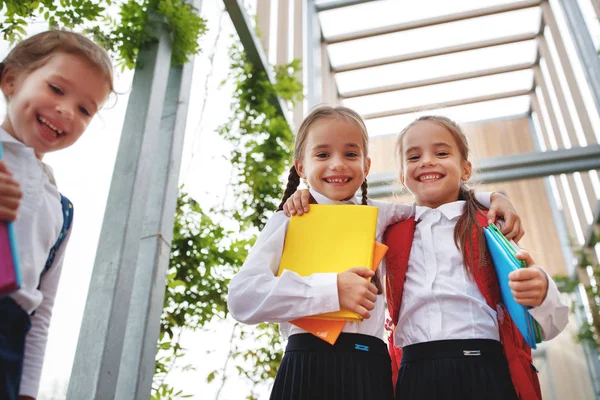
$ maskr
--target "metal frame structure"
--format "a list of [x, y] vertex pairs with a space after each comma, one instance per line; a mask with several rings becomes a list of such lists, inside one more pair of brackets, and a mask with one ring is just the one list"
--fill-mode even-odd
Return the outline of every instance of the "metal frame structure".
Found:
[[[291, 9], [295, 14], [294, 31], [303, 37], [294, 41], [294, 58], [303, 53], [307, 106], [311, 107], [324, 101], [333, 103], [365, 96], [460, 81], [518, 71], [533, 70], [534, 79], [530, 88], [380, 111], [364, 115], [367, 120], [410, 113], [426, 108], [455, 106], [526, 95], [531, 99], [530, 117], [537, 116], [545, 148], [550, 150], [482, 160], [479, 175], [482, 181], [491, 182], [563, 174], [568, 174], [566, 180], [558, 179], [557, 184], [561, 197], [567, 190], [583, 192], [576, 204], [574, 217], [567, 208], [561, 212], [553, 205], [553, 214], [563, 216], [561, 228], [572, 235], [577, 223], [586, 228], [588, 246], [593, 226], [598, 224], [600, 213], [588, 171], [600, 169], [600, 146], [597, 142], [589, 112], [600, 112], [600, 62], [590, 46], [592, 42], [581, 16], [576, 0], [559, 0], [586, 72], [586, 82], [595, 100], [595, 109], [586, 106], [570, 60], [552, 8], [547, 0], [523, 0], [507, 4], [325, 38], [321, 31], [318, 14], [375, 0], [333, 0], [317, 5], [314, 0], [294, 0], [293, 7], [288, 8], [289, 1], [281, 0], [278, 29], [284, 29]], [[159, 42], [139, 54], [141, 68], [136, 69], [132, 91], [114, 172], [68, 394], [71, 399], [149, 399], [162, 302], [177, 192], [177, 182], [190, 89], [192, 63], [180, 68], [170, 67], [170, 39], [163, 25]], [[515, 35], [332, 67], [328, 58], [328, 45], [536, 7], [542, 10], [542, 23], [538, 32]], [[335, 80], [337, 73], [526, 41], [537, 40], [538, 52], [535, 63], [523, 63], [340, 93]], [[263, 26], [261, 40], [257, 37], [240, 0], [223, 0], [249, 59], [273, 81], [264, 46], [273, 32]], [[395, 173], [370, 176], [370, 196], [387, 196], [395, 190]], [[294, 125], [284, 102], [274, 97], [273, 102], [290, 126]], [[258, 0], [258, 15], [270, 17], [269, 0]], [[277, 48], [279, 64], [287, 62], [288, 48]], [[581, 126], [587, 146], [578, 147], [577, 126]], [[595, 211], [592, 223], [586, 219], [583, 201]], [[592, 379], [598, 394], [600, 368], [596, 368]], [[573, 171], [580, 171], [583, 190], [578, 190]], [[293, 113], [296, 123], [305, 111], [299, 106]], [[556, 57], [549, 46], [546, 28], [551, 34]], [[591, 0], [596, 12], [600, 17], [600, 0]], [[556, 93], [557, 108], [553, 103], [550, 88]], [[559, 80], [559, 69], [564, 74], [566, 86]], [[574, 113], [565, 100], [569, 95], [572, 100]], [[562, 137], [568, 139], [574, 147], [568, 147]], [[547, 72], [540, 67], [540, 60], [544, 61]], [[557, 149], [550, 149], [553, 142], [557, 142]], [[567, 130], [562, 133], [561, 120]]]

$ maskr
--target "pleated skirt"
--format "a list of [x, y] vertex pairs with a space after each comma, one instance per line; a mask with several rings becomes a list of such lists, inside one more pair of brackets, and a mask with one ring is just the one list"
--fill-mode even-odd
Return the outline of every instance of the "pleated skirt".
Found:
[[426, 342], [403, 347], [401, 367], [396, 385], [396, 400], [419, 400], [426, 399], [449, 400], [518, 400], [510, 375], [506, 358], [501, 344], [494, 340], [476, 339], [478, 340], [453, 340]]
[[391, 364], [386, 345], [382, 340], [369, 335], [342, 333], [333, 346], [310, 334], [302, 334], [292, 335], [289, 339], [286, 351], [276, 377], [270, 398], [272, 400], [394, 400], [391, 373]]

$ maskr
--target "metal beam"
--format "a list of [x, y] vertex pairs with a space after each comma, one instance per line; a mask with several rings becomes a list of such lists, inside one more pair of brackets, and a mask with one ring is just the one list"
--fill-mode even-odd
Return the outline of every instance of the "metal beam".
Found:
[[327, 44], [332, 44], [344, 42], [399, 32], [465, 20], [519, 10], [536, 7], [541, 4], [541, 0], [528, 0], [494, 6], [452, 14], [434, 17], [421, 20], [411, 21], [398, 24], [338, 35], [326, 39]]
[[[479, 168], [476, 173], [477, 180], [483, 183], [489, 183], [534, 178], [560, 174], [567, 174], [578, 171], [588, 171], [594, 169], [600, 169], [600, 145], [592, 145], [585, 147], [578, 147], [553, 151], [524, 153], [505, 156], [488, 158], [481, 160]], [[383, 173], [369, 175], [369, 196], [374, 198], [381, 197], [386, 197], [398, 192], [397, 187], [398, 178], [397, 173]]]
[[307, 0], [306, 5], [306, 19], [307, 23], [306, 40], [307, 56], [304, 64], [307, 71], [306, 94], [307, 92], [307, 108], [310, 110], [322, 101], [323, 93], [322, 84], [323, 86], [323, 76], [325, 72], [322, 67], [321, 52], [321, 47], [322, 37], [318, 14], [314, 0]]
[[[243, 46], [248, 60], [257, 68], [265, 74], [271, 84], [275, 84], [275, 78], [269, 65], [268, 60], [247, 14], [240, 0], [223, 0], [226, 8]], [[285, 119], [292, 130], [293, 124], [286, 105], [282, 99], [277, 96], [272, 100], [278, 111]]]
[[403, 108], [379, 112], [367, 114], [361, 114], [365, 120], [407, 114], [420, 111], [441, 108], [478, 103], [488, 101], [501, 99], [521, 96], [530, 94], [532, 90], [530, 89], [522, 89], [513, 91], [481, 96], [442, 102], [425, 104]]
[[[179, 176], [194, 64], [194, 56], [183, 67], [171, 66], [168, 78], [166, 96], [164, 100], [160, 128], [159, 142], [153, 155], [154, 165], [153, 177], [147, 203], [134, 282], [131, 289], [132, 297], [115, 400], [146, 400], [150, 398], [163, 307], [167, 271], [170, 257], [174, 222], [178, 193]], [[197, 0], [195, 5], [199, 13], [201, 3]]]
[[[584, 19], [577, 0], [561, 0], [560, 3], [564, 11], [566, 22], [573, 37], [576, 49], [583, 66], [583, 70], [589, 84], [596, 108], [600, 115], [600, 59], [597, 52]], [[600, 17], [600, 0], [591, 0], [595, 8], [599, 19]]]
[[322, 4], [316, 5], [316, 12], [327, 11], [347, 7], [357, 5], [374, 1], [380, 1], [378, 0], [333, 0]]
[[159, 143], [159, 128], [171, 59], [171, 41], [169, 33], [163, 21], [156, 21], [157, 41], [140, 50], [133, 81], [133, 87], [128, 104], [103, 222], [70, 381], [67, 398], [81, 400], [101, 400], [115, 399], [117, 380], [119, 375], [133, 286], [147, 201], [150, 190], [155, 161], [154, 156]]
[[458, 45], [412, 53], [399, 55], [377, 59], [364, 61], [348, 64], [344, 64], [333, 68], [334, 73], [344, 72], [397, 63], [407, 61], [449, 54], [472, 50], [479, 49], [508, 44], [522, 42], [535, 39], [538, 33], [527, 33], [486, 40], [467, 43]]
[[407, 89], [432, 85], [446, 83], [476, 78], [526, 70], [533, 68], [537, 64], [533, 63], [523, 63], [517, 64], [462, 73], [438, 77], [425, 79], [397, 84], [359, 90], [342, 93], [341, 96], [344, 99], [390, 92]]
[[593, 127], [590, 120], [581, 91], [577, 83], [572, 65], [559, 29], [552, 9], [547, 1], [543, 1], [541, 5], [543, 20], [546, 25], [552, 34], [553, 39], [559, 60], [563, 68], [564, 75], [568, 83], [570, 92], [582, 126], [584, 134], [588, 143], [596, 143]]

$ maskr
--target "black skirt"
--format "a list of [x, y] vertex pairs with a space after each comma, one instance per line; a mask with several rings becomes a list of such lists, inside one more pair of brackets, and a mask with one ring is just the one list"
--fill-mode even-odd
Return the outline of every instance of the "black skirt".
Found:
[[418, 400], [427, 399], [450, 400], [518, 400], [510, 375], [506, 358], [501, 344], [494, 340], [476, 339], [478, 340], [453, 340], [426, 342], [403, 347], [401, 365], [396, 386], [396, 400]]
[[391, 375], [391, 364], [386, 345], [382, 340], [369, 335], [342, 333], [333, 346], [310, 334], [302, 334], [292, 335], [289, 339], [286, 351], [276, 377], [270, 398], [274, 400], [393, 400], [393, 387]]
[[30, 319], [27, 313], [9, 297], [4, 297], [0, 299], [0, 399], [5, 400], [17, 400], [22, 371], [25, 345], [25, 338], [30, 326]]

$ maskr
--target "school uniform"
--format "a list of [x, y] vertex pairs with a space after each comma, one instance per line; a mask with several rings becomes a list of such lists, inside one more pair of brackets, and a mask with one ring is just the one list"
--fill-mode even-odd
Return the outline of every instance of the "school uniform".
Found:
[[[300, 400], [339, 399], [350, 400], [393, 399], [390, 362], [383, 339], [383, 331], [385, 316], [385, 300], [382, 294], [378, 295], [370, 318], [360, 322], [347, 322], [336, 344], [332, 346], [288, 322], [294, 319], [310, 315], [340, 311], [336, 273], [322, 273], [304, 277], [290, 271], [284, 271], [280, 277], [276, 277], [280, 262], [289, 219], [283, 212], [277, 212], [267, 223], [241, 269], [232, 280], [229, 287], [228, 304], [231, 315], [239, 322], [250, 324], [265, 322], [280, 322], [280, 332], [289, 341], [274, 384], [271, 399]], [[369, 200], [369, 205], [378, 206], [378, 215], [376, 240], [382, 241], [386, 227], [414, 215], [414, 206], [410, 205]], [[344, 202], [333, 201], [311, 189], [311, 194], [318, 204], [361, 204], [357, 197]], [[478, 194], [478, 199], [489, 205], [490, 194]], [[380, 266], [380, 276], [384, 276], [385, 270]]]
[[56, 254], [51, 268], [40, 278], [48, 257], [60, 234], [63, 226], [63, 214], [60, 196], [50, 167], [37, 159], [33, 150], [0, 129], [0, 138], [3, 148], [4, 161], [18, 183], [23, 194], [17, 219], [13, 224], [17, 242], [22, 280], [22, 288], [7, 297], [0, 299], [0, 398], [8, 400], [17, 399], [19, 395], [37, 397], [52, 310], [63, 263], [64, 253], [70, 232], [65, 237], [62, 245]]
[[[454, 227], [463, 210], [464, 200], [442, 205], [436, 209], [417, 206], [414, 221], [406, 221], [390, 228], [386, 236], [386, 244], [391, 247], [388, 252], [388, 302], [396, 327], [392, 340], [395, 346], [402, 349], [400, 369], [396, 386], [396, 397], [403, 400], [432, 398], [441, 399], [540, 399], [538, 379], [531, 363], [531, 354], [500, 303], [498, 285], [490, 259], [487, 267], [476, 266], [475, 275], [471, 278], [464, 267], [462, 252], [454, 245]], [[548, 277], [548, 292], [542, 304], [528, 310], [540, 325], [545, 341], [559, 334], [568, 323], [568, 311], [554, 282]], [[480, 223], [485, 226], [486, 218], [480, 215]]]

